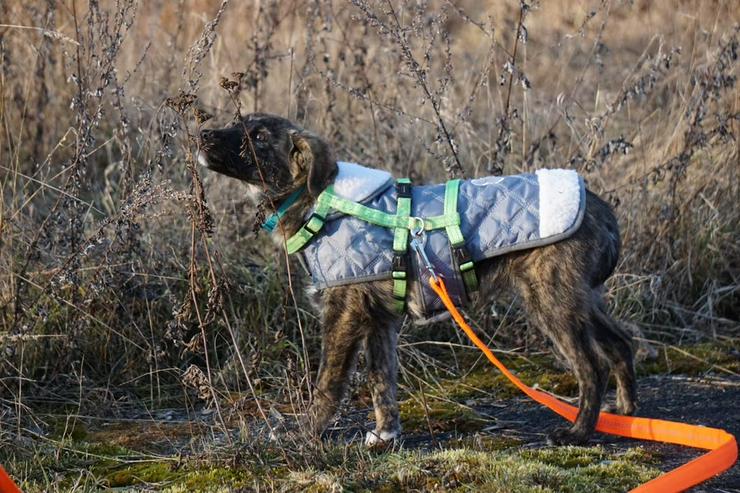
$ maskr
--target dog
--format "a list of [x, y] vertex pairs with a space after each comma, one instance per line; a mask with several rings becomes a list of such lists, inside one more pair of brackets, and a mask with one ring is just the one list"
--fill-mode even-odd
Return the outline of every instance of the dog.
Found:
[[[579, 444], [588, 441], [594, 430], [611, 371], [616, 379], [616, 400], [613, 411], [628, 416], [636, 410], [636, 385], [631, 338], [609, 314], [603, 296], [603, 284], [614, 270], [619, 256], [620, 240], [616, 218], [609, 205], [587, 189], [584, 198], [585, 208], [579, 227], [567, 238], [540, 247], [514, 251], [476, 262], [474, 268], [479, 281], [478, 300], [490, 299], [493, 291], [508, 288], [518, 294], [529, 318], [552, 342], [574, 373], [579, 388], [578, 415], [573, 425], [552, 430], [547, 437], [552, 444]], [[375, 415], [375, 428], [365, 437], [368, 445], [390, 442], [399, 437], [401, 428], [397, 398], [397, 332], [403, 316], [394, 308], [393, 282], [390, 278], [365, 282], [326, 287], [315, 294], [322, 321], [322, 350], [315, 392], [306, 419], [306, 429], [319, 437], [333, 418], [346, 391], [358, 352], [364, 347]], [[244, 182], [252, 199], [276, 210], [290, 199], [272, 236], [280, 247], [304, 226], [320, 195], [337, 178], [338, 166], [330, 144], [319, 136], [282, 117], [263, 113], [254, 113], [240, 119], [228, 128], [201, 130], [199, 136], [199, 162], [209, 169]], [[412, 316], [418, 315], [419, 291], [411, 278], [407, 308]]]

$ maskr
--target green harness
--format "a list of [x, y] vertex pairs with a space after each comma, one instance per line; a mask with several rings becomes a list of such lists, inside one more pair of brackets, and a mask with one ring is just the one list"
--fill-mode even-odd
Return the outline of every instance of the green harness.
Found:
[[425, 218], [411, 216], [411, 181], [404, 177], [396, 182], [397, 199], [396, 214], [389, 214], [343, 198], [335, 194], [332, 186], [327, 187], [318, 197], [313, 212], [306, 223], [292, 236], [286, 242], [288, 254], [297, 253], [320, 232], [328, 216], [333, 210], [356, 217], [369, 223], [394, 230], [393, 249], [394, 254], [392, 266], [393, 294], [397, 311], [402, 312], [406, 309], [409, 233], [435, 230], [444, 228], [451, 244], [456, 264], [461, 274], [468, 295], [479, 288], [473, 262], [465, 246], [465, 241], [460, 226], [460, 216], [457, 209], [460, 182], [459, 178], [446, 182], [444, 201], [444, 211], [442, 215]]

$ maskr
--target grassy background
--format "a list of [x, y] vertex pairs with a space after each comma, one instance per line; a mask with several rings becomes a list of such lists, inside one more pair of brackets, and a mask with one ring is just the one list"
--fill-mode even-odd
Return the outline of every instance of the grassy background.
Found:
[[[206, 407], [226, 435], [236, 421], [243, 431], [275, 410], [291, 414], [304, 409], [319, 350], [318, 323], [299, 293], [305, 282], [297, 267], [253, 230], [258, 214], [247, 201], [241, 184], [199, 170], [192, 160], [197, 148], [191, 137], [201, 125], [220, 125], [251, 111], [268, 111], [295, 119], [333, 142], [338, 158], [387, 169], [421, 182], [559, 167], [578, 169], [593, 189], [615, 205], [623, 234], [623, 257], [608, 287], [613, 313], [651, 344], [688, 350], [700, 371], [720, 363], [734, 374], [732, 350], [740, 327], [740, 188], [737, 141], [740, 112], [737, 84], [738, 16], [734, 1], [644, 1], [520, 2], [428, 1], [424, 2], [306, 1], [10, 1], [0, 4], [0, 432], [0, 448], [37, 452], [35, 442], [53, 436], [57, 455], [81, 416], [121, 417], [170, 407], [190, 417]], [[441, 390], [440, 380], [466, 375], [477, 356], [448, 323], [425, 329], [403, 327], [401, 352], [404, 390], [411, 399], [424, 385]], [[494, 308], [469, 311], [500, 348], [530, 354], [547, 347], [527, 326], [512, 301], [502, 297]], [[355, 405], [368, 403], [362, 376], [357, 376]], [[705, 349], [724, 348], [716, 362]]]

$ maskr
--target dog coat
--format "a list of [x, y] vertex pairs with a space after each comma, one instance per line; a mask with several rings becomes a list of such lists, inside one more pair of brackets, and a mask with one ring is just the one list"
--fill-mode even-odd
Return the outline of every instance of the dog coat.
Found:
[[338, 174], [333, 185], [320, 195], [308, 221], [288, 243], [289, 253], [299, 252], [315, 286], [320, 289], [335, 286], [394, 278], [394, 295], [402, 308], [408, 280], [421, 281], [412, 284], [420, 293], [424, 316], [433, 317], [443, 311], [444, 307], [429, 285], [429, 273], [415, 251], [408, 249], [409, 232], [425, 229], [420, 239], [425, 253], [437, 273], [442, 276], [455, 304], [465, 303], [476, 286], [474, 263], [509, 252], [543, 246], [567, 238], [580, 227], [585, 207], [585, 190], [583, 179], [573, 170], [539, 170], [534, 173], [451, 181], [446, 184], [413, 186], [402, 180], [394, 186], [390, 173], [340, 161]]

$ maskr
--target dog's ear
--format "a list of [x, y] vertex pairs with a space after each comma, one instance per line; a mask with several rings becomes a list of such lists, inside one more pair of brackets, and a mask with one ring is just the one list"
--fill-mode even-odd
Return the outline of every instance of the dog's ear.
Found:
[[306, 185], [311, 196], [316, 197], [329, 185], [336, 175], [337, 171], [337, 165], [330, 147], [323, 139], [309, 132], [299, 131], [291, 134], [292, 148], [290, 155], [291, 167], [296, 172], [307, 175]]

